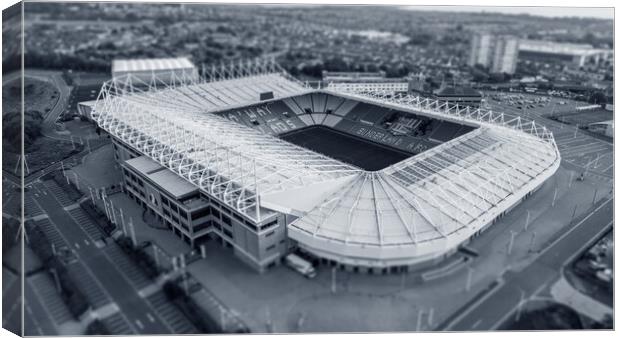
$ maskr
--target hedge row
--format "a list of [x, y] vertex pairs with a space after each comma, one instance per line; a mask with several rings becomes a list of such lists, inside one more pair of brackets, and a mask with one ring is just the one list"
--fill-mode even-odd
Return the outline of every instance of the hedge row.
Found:
[[111, 333], [108, 329], [101, 321], [97, 319], [90, 323], [86, 329], [85, 335], [99, 335], [97, 336], [106, 335], [111, 335]]
[[82, 194], [73, 184], [74, 183], [68, 184], [67, 182], [67, 178], [64, 177], [61, 172], [54, 172], [52, 175], [52, 179], [68, 194], [69, 198], [75, 201], [79, 200], [83, 195]]
[[121, 249], [134, 260], [139, 267], [146, 273], [149, 278], [153, 279], [157, 278], [160, 272], [156, 266], [156, 263], [151, 256], [146, 253], [140, 249], [134, 247], [131, 239], [125, 236], [122, 236], [117, 239], [117, 242]]
[[95, 206], [90, 200], [86, 200], [80, 204], [82, 209], [94, 220], [96, 224], [102, 232], [109, 236], [116, 230], [116, 226], [108, 220], [104, 214], [98, 209]]

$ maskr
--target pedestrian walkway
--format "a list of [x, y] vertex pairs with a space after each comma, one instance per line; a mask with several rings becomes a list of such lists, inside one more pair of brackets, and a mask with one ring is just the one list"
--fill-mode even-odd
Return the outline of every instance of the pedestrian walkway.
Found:
[[27, 281], [31, 286], [37, 297], [51, 316], [57, 328], [67, 321], [73, 320], [73, 316], [69, 311], [66, 305], [61, 298], [52, 278], [52, 277], [45, 272], [40, 272], [27, 278]]
[[147, 299], [155, 309], [160, 316], [169, 324], [175, 334], [195, 334], [199, 333], [198, 331], [194, 326], [176, 306], [167, 299], [163, 291], [158, 291], [147, 297]]
[[606, 315], [613, 315], [613, 310], [604, 304], [594, 299], [583, 294], [571, 286], [567, 280], [562, 276], [551, 288], [551, 295], [555, 300], [572, 308], [584, 315], [598, 321], [602, 321]]

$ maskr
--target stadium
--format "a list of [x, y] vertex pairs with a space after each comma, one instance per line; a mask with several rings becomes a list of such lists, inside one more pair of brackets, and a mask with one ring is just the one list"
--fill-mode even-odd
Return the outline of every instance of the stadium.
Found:
[[402, 94], [373, 91], [354, 91], [336, 87], [314, 88], [295, 79], [272, 61], [254, 61], [204, 69], [199, 77], [193, 73], [174, 73], [161, 82], [155, 73], [149, 81], [129, 74], [113, 78], [104, 84], [91, 114], [98, 125], [112, 136], [116, 158], [122, 167], [125, 192], [154, 214], [176, 234], [195, 247], [208, 240], [216, 240], [231, 248], [240, 259], [261, 272], [278, 263], [291, 251], [299, 251], [320, 261], [354, 271], [380, 273], [407, 271], [438, 262], [479, 234], [544, 183], [559, 168], [560, 156], [552, 134], [544, 126], [505, 114]]

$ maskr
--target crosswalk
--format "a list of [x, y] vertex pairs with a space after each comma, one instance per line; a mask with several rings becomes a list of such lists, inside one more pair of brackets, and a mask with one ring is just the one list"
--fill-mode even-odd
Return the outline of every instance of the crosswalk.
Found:
[[72, 280], [74, 280], [80, 289], [84, 294], [93, 308], [98, 308], [107, 304], [111, 301], [84, 266], [81, 263], [78, 262], [66, 265]]
[[50, 191], [63, 207], [66, 207], [71, 205], [75, 203], [75, 201], [71, 200], [68, 196], [68, 195], [55, 181], [51, 180], [47, 180], [43, 182], [46, 188]]
[[75, 208], [69, 211], [70, 216], [71, 215], [87, 234], [91, 240], [96, 241], [101, 239], [104, 235], [88, 214], [80, 207]]
[[33, 196], [29, 193], [26, 193], [24, 197], [24, 212], [27, 217], [33, 217], [44, 214], [44, 212], [43, 211], [35, 201]]
[[176, 306], [167, 299], [163, 291], [159, 291], [146, 298], [155, 309], [160, 317], [164, 319], [172, 329], [173, 334], [194, 334], [199, 333], [198, 331], [194, 326]]
[[57, 291], [51, 276], [42, 272], [31, 276], [27, 280], [40, 301], [51, 316], [56, 325], [59, 326], [69, 320], [73, 319], [73, 317]]
[[125, 318], [118, 312], [105, 318], [100, 320], [103, 324], [109, 331], [111, 335], [131, 335], [136, 333], [131, 327]]
[[49, 242], [55, 246], [56, 250], [65, 247], [69, 247], [59, 232], [56, 228], [51, 222], [48, 218], [44, 218], [35, 222], [36, 226], [42, 230]]
[[118, 268], [136, 288], [139, 290], [151, 284], [152, 282], [140, 267], [128, 257], [116, 243], [112, 243], [103, 249], [103, 250], [110, 260], [114, 262]]

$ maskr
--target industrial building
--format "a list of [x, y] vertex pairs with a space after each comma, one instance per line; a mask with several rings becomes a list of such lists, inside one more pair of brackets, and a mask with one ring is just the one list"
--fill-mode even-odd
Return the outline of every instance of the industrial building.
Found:
[[354, 271], [374, 273], [405, 271], [436, 262], [448, 256], [493, 223], [544, 183], [559, 168], [560, 156], [552, 134], [545, 127], [518, 117], [406, 94], [394, 95], [339, 88], [314, 89], [293, 78], [272, 61], [252, 61], [213, 69], [197, 80], [174, 76], [170, 85], [162, 87], [156, 79], [145, 80], [130, 74], [106, 82], [93, 109], [95, 122], [113, 137], [116, 158], [122, 167], [125, 191], [188, 243], [195, 246], [207, 240], [215, 240], [234, 250], [236, 256], [259, 272], [279, 263], [291, 250], [300, 250], [321, 260]]
[[557, 42], [540, 40], [532, 40], [524, 39], [519, 42], [519, 59], [534, 62], [550, 63], [555, 62], [559, 62], [575, 68], [582, 67], [589, 63], [596, 64], [613, 62], [613, 50], [601, 49], [597, 49], [588, 44], [561, 43]]

